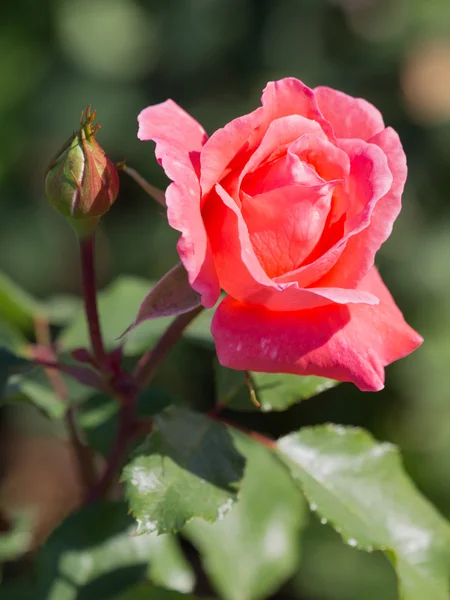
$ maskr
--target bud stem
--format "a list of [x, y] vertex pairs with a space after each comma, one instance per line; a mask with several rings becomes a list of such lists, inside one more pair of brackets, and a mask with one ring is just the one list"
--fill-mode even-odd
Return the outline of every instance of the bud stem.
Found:
[[79, 242], [83, 289], [84, 303], [91, 345], [94, 357], [101, 368], [106, 368], [107, 361], [107, 357], [103, 343], [97, 306], [96, 280], [95, 275], [94, 234], [84, 237], [79, 237]]

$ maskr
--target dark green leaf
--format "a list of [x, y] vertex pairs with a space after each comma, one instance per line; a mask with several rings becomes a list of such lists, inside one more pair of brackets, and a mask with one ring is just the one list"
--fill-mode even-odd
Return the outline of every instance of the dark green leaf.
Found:
[[[340, 382], [322, 377], [310, 376], [301, 376], [285, 374], [259, 373], [251, 372], [251, 377], [262, 412], [285, 410], [295, 403], [305, 400], [339, 384]], [[243, 372], [226, 368], [215, 362], [217, 400], [232, 409], [251, 411], [258, 410], [251, 401], [248, 387], [245, 380]]]
[[235, 448], [231, 437], [226, 428], [202, 415], [183, 409], [172, 407], [155, 418], [154, 430], [145, 443], [138, 451], [138, 455], [125, 468], [123, 475], [130, 507], [138, 522], [138, 533], [157, 531], [162, 533], [179, 531], [187, 521], [195, 517], [210, 521], [222, 518], [236, 499], [245, 461]]
[[205, 570], [221, 597], [227, 600], [254, 600], [268, 597], [297, 569], [299, 560], [299, 547], [298, 538], [305, 519], [305, 503], [295, 484], [284, 467], [270, 451], [242, 434], [235, 434], [237, 448], [246, 457], [247, 463], [245, 475], [242, 484], [239, 502], [223, 520], [212, 524], [195, 521], [187, 525], [183, 531], [199, 550]]
[[289, 467], [293, 476], [299, 483], [310, 503], [311, 508], [321, 516], [324, 522], [329, 521], [349, 545], [367, 550], [382, 549], [393, 562], [398, 574], [401, 600], [449, 600], [450, 548], [450, 526], [420, 494], [404, 472], [398, 452], [391, 444], [378, 444], [363, 430], [332, 426], [302, 429], [279, 440], [280, 455]]

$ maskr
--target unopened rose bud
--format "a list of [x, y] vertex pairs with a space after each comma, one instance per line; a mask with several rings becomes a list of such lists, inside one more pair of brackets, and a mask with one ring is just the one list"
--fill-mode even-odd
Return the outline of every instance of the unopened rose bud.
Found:
[[88, 235], [93, 232], [100, 219], [109, 209], [116, 199], [119, 187], [119, 178], [116, 168], [95, 139], [99, 126], [93, 124], [95, 117], [95, 111], [91, 114], [89, 107], [86, 112], [86, 116], [82, 115], [80, 129], [72, 135], [50, 164], [46, 175], [45, 184], [46, 195], [49, 202], [53, 207], [66, 217], [79, 236]]

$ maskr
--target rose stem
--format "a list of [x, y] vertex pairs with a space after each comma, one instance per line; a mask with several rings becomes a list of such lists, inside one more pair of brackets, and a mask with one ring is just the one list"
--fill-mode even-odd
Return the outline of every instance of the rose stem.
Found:
[[101, 331], [97, 305], [96, 282], [95, 275], [94, 234], [79, 239], [80, 256], [83, 288], [83, 293], [85, 309], [91, 345], [94, 357], [102, 370], [106, 368], [107, 362], [107, 357], [104, 346]]

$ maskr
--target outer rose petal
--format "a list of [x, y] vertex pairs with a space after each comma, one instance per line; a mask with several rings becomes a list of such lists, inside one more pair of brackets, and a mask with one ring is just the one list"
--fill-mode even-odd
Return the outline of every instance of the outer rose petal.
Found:
[[371, 104], [364, 99], [351, 97], [344, 93], [327, 87], [316, 87], [314, 93], [316, 98], [321, 112], [324, 116], [331, 124], [336, 138], [348, 138], [361, 139], [365, 141], [383, 130], [385, 126], [383, 120], [381, 113]]
[[169, 100], [158, 105], [151, 106], [143, 110], [138, 117], [139, 125], [138, 137], [142, 140], [152, 140], [156, 142], [156, 155], [167, 175], [173, 182], [166, 191], [166, 200], [168, 211], [168, 219], [171, 226], [182, 233], [178, 246], [179, 255], [189, 275], [189, 283], [202, 297], [202, 304], [209, 308], [215, 304], [220, 294], [220, 288], [212, 257], [211, 251], [200, 210], [201, 198], [198, 174], [199, 155], [207, 137], [202, 127], [173, 101]]
[[227, 296], [217, 309], [212, 322], [212, 331], [220, 364], [230, 368], [263, 372], [277, 372], [323, 376], [354, 383], [363, 391], [378, 391], [384, 387], [384, 366], [409, 354], [424, 341], [406, 322], [374, 267], [361, 283], [360, 288], [375, 294], [380, 300], [379, 306], [359, 305], [331, 305], [307, 310], [290, 312], [274, 312], [257, 306], [243, 304]]
[[265, 111], [265, 116], [269, 122], [284, 116], [296, 114], [304, 116], [320, 124], [324, 132], [332, 139], [334, 139], [333, 130], [317, 101], [314, 91], [297, 79], [291, 77], [273, 82], [269, 82], [263, 92], [262, 101]]

